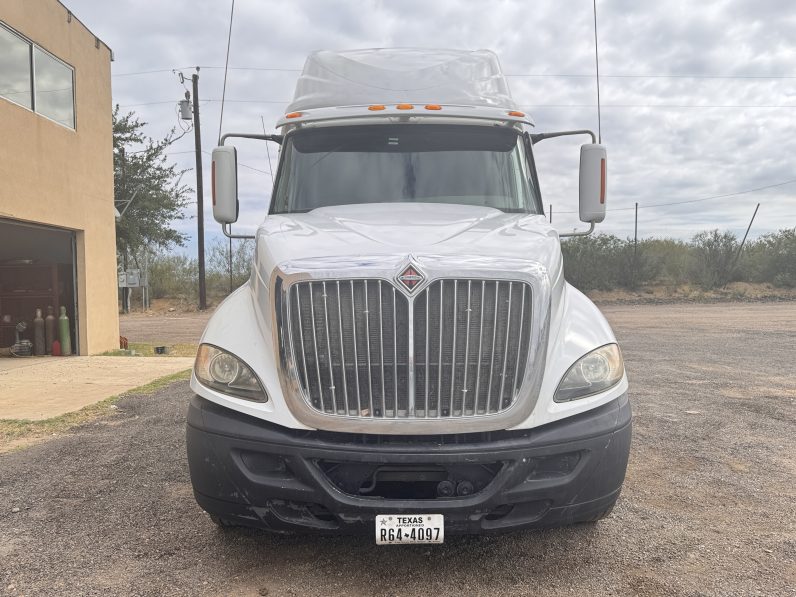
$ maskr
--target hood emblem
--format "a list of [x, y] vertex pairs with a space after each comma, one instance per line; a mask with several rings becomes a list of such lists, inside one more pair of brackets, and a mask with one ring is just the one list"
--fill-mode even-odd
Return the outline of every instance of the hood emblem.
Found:
[[397, 281], [410, 293], [414, 291], [416, 287], [422, 283], [425, 279], [425, 278], [417, 267], [411, 264], [410, 264], [396, 277]]

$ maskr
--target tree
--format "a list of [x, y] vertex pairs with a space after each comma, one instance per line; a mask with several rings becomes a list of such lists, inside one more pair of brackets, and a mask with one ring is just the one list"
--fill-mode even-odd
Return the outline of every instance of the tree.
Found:
[[173, 128], [162, 140], [156, 140], [144, 134], [143, 129], [146, 125], [132, 112], [121, 114], [118, 104], [113, 111], [113, 139], [115, 203], [120, 212], [124, 212], [116, 225], [117, 250], [126, 269], [129, 258], [137, 262], [137, 256], [142, 249], [166, 249], [174, 245], [183, 246], [187, 236], [172, 228], [172, 222], [183, 217], [182, 210], [187, 204], [190, 187], [181, 184], [181, 178], [185, 171], [177, 169], [176, 165], [167, 163], [166, 149], [179, 138]]

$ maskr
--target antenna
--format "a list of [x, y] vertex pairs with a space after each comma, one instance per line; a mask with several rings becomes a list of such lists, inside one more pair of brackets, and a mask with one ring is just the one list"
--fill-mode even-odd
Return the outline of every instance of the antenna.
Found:
[[232, 0], [231, 5], [230, 20], [229, 24], [228, 39], [224, 71], [224, 76], [222, 92], [219, 127], [218, 142], [219, 146], [221, 143], [221, 136], [223, 121], [224, 108], [226, 87], [231, 39], [234, 13], [235, 0]]
[[596, 0], [593, 0], [594, 27], [595, 49], [596, 76], [597, 92], [597, 105], [598, 127], [598, 142], [601, 143], [601, 122], [600, 99], [599, 67], [598, 47], [597, 24], [597, 19]]

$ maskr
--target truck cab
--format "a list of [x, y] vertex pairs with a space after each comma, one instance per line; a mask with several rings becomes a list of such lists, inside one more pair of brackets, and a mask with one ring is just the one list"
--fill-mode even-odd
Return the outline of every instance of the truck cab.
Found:
[[228, 236], [238, 217], [237, 150], [227, 142], [243, 136], [280, 144], [279, 163], [268, 212], [258, 230], [250, 280], [219, 305], [203, 333], [193, 373], [187, 428], [188, 461], [196, 500], [219, 526], [253, 526], [279, 532], [366, 533], [380, 544], [443, 542], [445, 534], [484, 533], [596, 521], [611, 512], [623, 483], [631, 441], [631, 413], [621, 352], [608, 323], [593, 303], [564, 280], [559, 233], [546, 222], [533, 153], [536, 142], [566, 134], [589, 134], [592, 142], [581, 146], [579, 211], [590, 232], [606, 215], [606, 151], [588, 130], [536, 133], [533, 121], [514, 102], [496, 56], [490, 51], [384, 49], [315, 53], [309, 56], [286, 114], [277, 122], [278, 134], [231, 133], [213, 153], [213, 214]]

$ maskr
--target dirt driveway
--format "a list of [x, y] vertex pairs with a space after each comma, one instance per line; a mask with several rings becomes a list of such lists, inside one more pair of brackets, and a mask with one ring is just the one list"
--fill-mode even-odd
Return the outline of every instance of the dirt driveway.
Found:
[[796, 595], [796, 303], [783, 304], [610, 307], [605, 309], [622, 343], [630, 379], [635, 418], [632, 456], [623, 495], [612, 517], [596, 525], [494, 537], [449, 538], [443, 546], [378, 548], [363, 538], [284, 537], [217, 530], [194, 503], [188, 481], [183, 429], [188, 387], [181, 382], [151, 395], [122, 399], [114, 415], [22, 451], [0, 456], [0, 591], [10, 595], [119, 595], [453, 595]]

